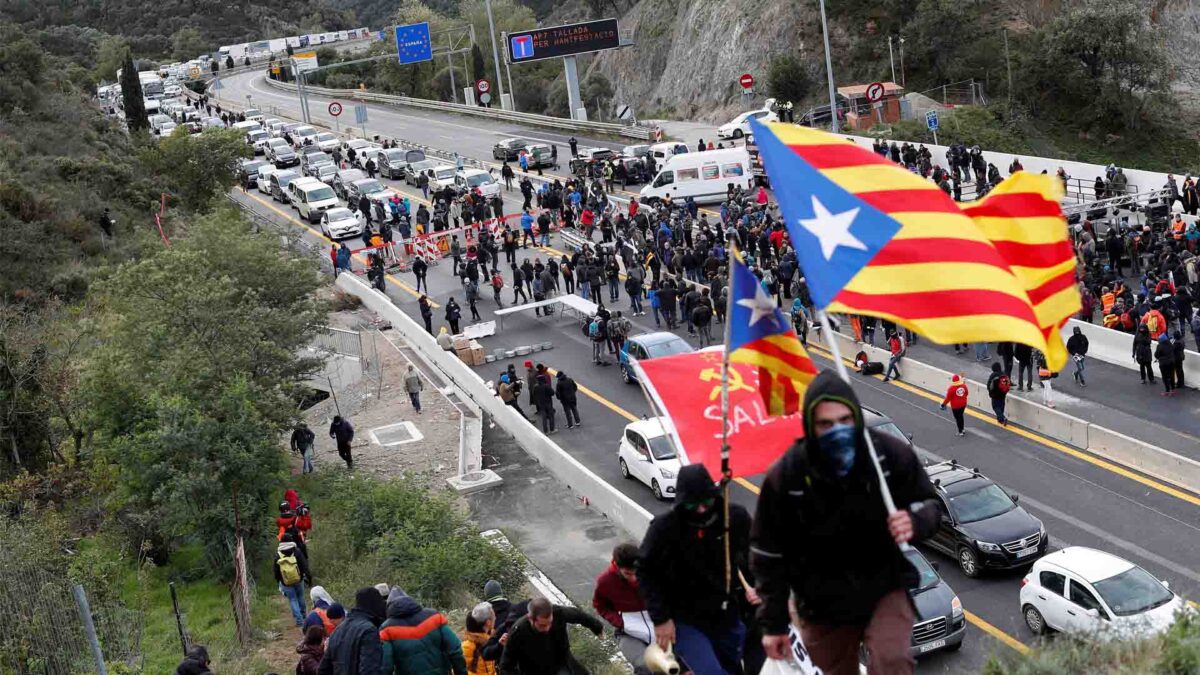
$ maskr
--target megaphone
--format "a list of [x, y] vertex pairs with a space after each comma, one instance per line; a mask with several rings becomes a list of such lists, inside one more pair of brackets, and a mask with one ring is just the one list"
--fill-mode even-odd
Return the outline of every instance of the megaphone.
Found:
[[652, 673], [660, 675], [679, 675], [681, 668], [673, 653], [673, 649], [669, 646], [665, 651], [655, 643], [651, 643], [645, 650], [643, 659], [645, 667]]

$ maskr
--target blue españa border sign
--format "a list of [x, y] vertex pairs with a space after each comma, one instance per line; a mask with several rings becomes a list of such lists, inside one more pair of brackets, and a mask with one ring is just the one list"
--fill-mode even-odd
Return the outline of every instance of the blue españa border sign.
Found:
[[395, 34], [399, 63], [403, 65], [432, 60], [432, 45], [428, 22], [408, 25], [395, 27]]

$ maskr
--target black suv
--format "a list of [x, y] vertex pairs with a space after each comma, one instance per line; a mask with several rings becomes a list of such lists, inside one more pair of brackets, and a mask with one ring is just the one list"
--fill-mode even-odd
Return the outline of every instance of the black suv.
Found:
[[1027, 565], [1046, 553], [1049, 540], [1043, 523], [1019, 506], [1017, 496], [1010, 494], [974, 469], [963, 466], [953, 460], [925, 466], [941, 503], [941, 524], [936, 534], [924, 543], [928, 546], [955, 558], [966, 577], [976, 577], [985, 569], [1007, 569]]

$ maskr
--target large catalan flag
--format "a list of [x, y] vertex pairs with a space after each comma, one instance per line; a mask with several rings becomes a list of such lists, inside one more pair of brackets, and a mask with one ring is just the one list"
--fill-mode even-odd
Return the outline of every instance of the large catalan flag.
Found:
[[1061, 209], [1061, 185], [1051, 176], [1019, 174], [998, 185], [984, 200], [961, 207], [931, 182], [841, 137], [805, 127], [752, 122], [754, 135], [815, 303], [829, 311], [878, 316], [907, 327], [940, 343], [1014, 341], [1044, 350], [1050, 369], [1059, 370], [1068, 358], [1057, 328], [1081, 307], [1074, 279], [1074, 259]]
[[729, 338], [727, 346], [730, 362], [756, 366], [759, 370], [758, 387], [769, 415], [779, 416], [794, 414], [800, 410], [804, 392], [808, 384], [817, 375], [817, 369], [801, 343], [792, 325], [744, 262], [740, 253], [735, 247], [730, 250], [730, 302], [728, 321]]

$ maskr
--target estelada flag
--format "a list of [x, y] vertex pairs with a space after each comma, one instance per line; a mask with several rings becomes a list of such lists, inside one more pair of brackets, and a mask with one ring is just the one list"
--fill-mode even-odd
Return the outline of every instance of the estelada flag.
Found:
[[940, 343], [1012, 341], [1042, 349], [1052, 370], [1060, 370], [1068, 357], [1058, 329], [1082, 304], [1074, 279], [1075, 261], [1061, 207], [1062, 184], [1053, 177], [1019, 172], [997, 186], [982, 201], [960, 206], [931, 182], [839, 136], [795, 125], [750, 122], [754, 136], [814, 302], [829, 311], [877, 316], [905, 326]]
[[[670, 418], [671, 424], [666, 426], [683, 464], [704, 464], [713, 476], [721, 476], [721, 378], [723, 346], [700, 351], [634, 362], [639, 381], [648, 393], [658, 412]], [[772, 417], [759, 391], [759, 367], [750, 364], [730, 363], [729, 422], [730, 466], [733, 477], [746, 477], [762, 473], [798, 439], [804, 435], [802, 414]]]

